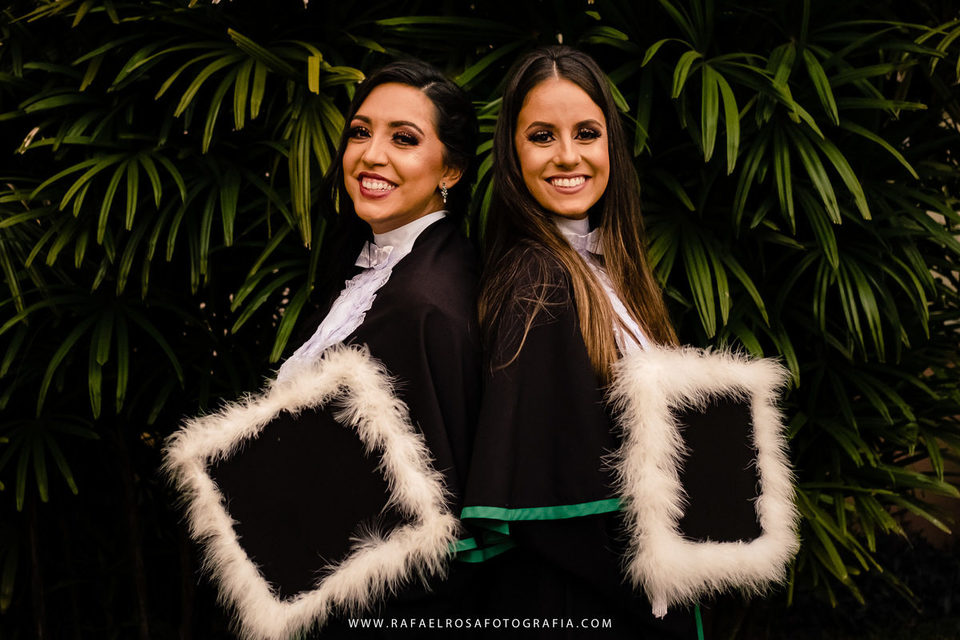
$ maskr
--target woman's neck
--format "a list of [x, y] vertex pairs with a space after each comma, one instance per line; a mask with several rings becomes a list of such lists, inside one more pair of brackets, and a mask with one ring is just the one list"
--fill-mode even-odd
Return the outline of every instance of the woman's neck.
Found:
[[588, 215], [578, 219], [571, 218], [560, 216], [554, 216], [553, 220], [560, 230], [577, 235], [586, 235], [590, 232], [589, 219]]

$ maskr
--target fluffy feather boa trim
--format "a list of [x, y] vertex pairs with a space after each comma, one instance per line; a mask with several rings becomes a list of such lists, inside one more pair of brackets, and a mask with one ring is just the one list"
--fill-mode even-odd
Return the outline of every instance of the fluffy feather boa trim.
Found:
[[[688, 348], [653, 348], [625, 356], [617, 365], [611, 394], [624, 438], [613, 459], [630, 537], [625, 569], [633, 585], [644, 589], [657, 616], [663, 616], [671, 605], [695, 602], [711, 593], [736, 588], [755, 593], [784, 580], [788, 564], [800, 546], [797, 533], [798, 515], [794, 502], [794, 481], [788, 460], [781, 416], [777, 408], [777, 396], [788, 375], [782, 366], [769, 359], [753, 360], [741, 355]], [[690, 541], [681, 535], [678, 524], [685, 509], [685, 494], [679, 478], [685, 451], [683, 436], [673, 413], [680, 408], [703, 408], [709, 399], [728, 396], [750, 403], [753, 444], [760, 491], [755, 507], [762, 533], [757, 539], [733, 542]]]
[[[442, 476], [434, 470], [426, 443], [409, 420], [407, 408], [394, 394], [388, 372], [363, 348], [340, 347], [329, 349], [313, 366], [282, 382], [270, 381], [263, 392], [229, 404], [211, 415], [190, 419], [165, 444], [163, 471], [181, 493], [191, 536], [203, 546], [204, 567], [217, 583], [221, 600], [234, 610], [239, 634], [248, 640], [280, 640], [324, 623], [333, 611], [357, 612], [368, 608], [411, 578], [444, 572], [450, 543], [457, 539], [458, 524], [447, 505]], [[330, 567], [311, 589], [286, 600], [279, 599], [240, 545], [224, 498], [207, 471], [211, 464], [234, 455], [244, 442], [254, 438], [283, 410], [295, 414], [309, 408], [325, 407], [336, 402], [338, 421], [357, 432], [367, 451], [381, 456], [380, 468], [388, 483], [391, 503], [410, 520], [382, 537], [369, 537], [355, 541], [349, 555], [337, 565]]]

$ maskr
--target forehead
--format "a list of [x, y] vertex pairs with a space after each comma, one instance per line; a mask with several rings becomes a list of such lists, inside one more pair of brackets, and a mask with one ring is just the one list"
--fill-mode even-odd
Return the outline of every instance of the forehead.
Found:
[[583, 89], [573, 82], [564, 78], [552, 77], [538, 84], [526, 94], [518, 116], [518, 129], [522, 129], [528, 124], [534, 122], [543, 122], [556, 125], [573, 124], [591, 119], [606, 124], [602, 109], [597, 105]]
[[418, 125], [425, 131], [433, 129], [436, 115], [436, 110], [431, 100], [419, 89], [408, 85], [397, 83], [385, 83], [374, 88], [357, 110], [356, 116], [362, 116], [373, 121], [393, 122], [408, 121]]

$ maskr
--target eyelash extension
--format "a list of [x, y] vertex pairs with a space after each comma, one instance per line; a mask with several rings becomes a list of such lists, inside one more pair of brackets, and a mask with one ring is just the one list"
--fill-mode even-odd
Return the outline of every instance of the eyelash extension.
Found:
[[409, 133], [403, 132], [398, 132], [393, 135], [394, 140], [404, 145], [409, 146], [415, 146], [419, 144], [419, 139], [414, 135]]
[[536, 143], [543, 143], [548, 142], [552, 140], [553, 136], [550, 132], [546, 131], [537, 131], [528, 135], [528, 141]]
[[[600, 131], [590, 128], [580, 128], [574, 138], [581, 140], [593, 140], [598, 139], [603, 135]], [[537, 131], [528, 135], [528, 141], [535, 143], [546, 143], [553, 140], [553, 134], [548, 131]]]
[[369, 137], [369, 132], [366, 127], [359, 125], [349, 128], [348, 137], [351, 138], [364, 137]]

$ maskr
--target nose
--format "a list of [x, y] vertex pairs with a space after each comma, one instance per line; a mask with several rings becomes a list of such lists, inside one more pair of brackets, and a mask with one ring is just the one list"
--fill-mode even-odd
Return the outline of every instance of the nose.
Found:
[[363, 153], [361, 157], [362, 161], [368, 166], [379, 166], [387, 163], [386, 152], [386, 141], [380, 136], [374, 135], [369, 138], [364, 146]]
[[580, 154], [574, 139], [569, 136], [564, 136], [559, 140], [559, 144], [556, 148], [556, 154], [554, 158], [555, 164], [562, 167], [572, 167], [580, 163]]

